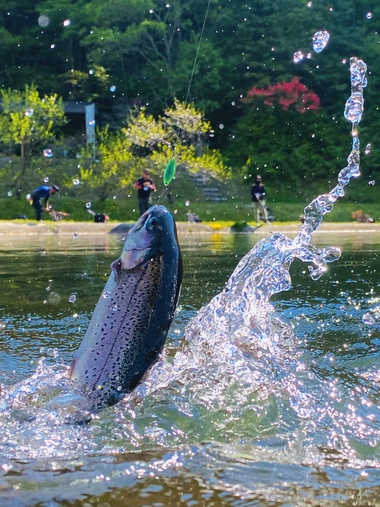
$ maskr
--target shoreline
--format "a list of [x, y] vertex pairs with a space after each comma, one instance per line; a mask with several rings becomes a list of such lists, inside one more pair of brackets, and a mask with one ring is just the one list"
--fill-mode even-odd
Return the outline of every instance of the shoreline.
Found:
[[[134, 224], [132, 223], [111, 222], [103, 223], [85, 222], [45, 221], [38, 223], [34, 221], [5, 220], [0, 222], [0, 238], [9, 235], [15, 236], [42, 235], [63, 235], [68, 234], [72, 235], [76, 233], [92, 235], [102, 235], [110, 233], [115, 228], [125, 225], [125, 228], [120, 231], [120, 235], [124, 233]], [[228, 227], [216, 230], [206, 224], [200, 223], [176, 222], [178, 235], [189, 234], [254, 234], [260, 236], [267, 236], [277, 232], [296, 235], [300, 229], [302, 223], [293, 223], [285, 225], [277, 225], [273, 223], [269, 225], [264, 225], [247, 232], [234, 232]], [[312, 234], [380, 234], [380, 223], [338, 222], [328, 222], [323, 224]]]

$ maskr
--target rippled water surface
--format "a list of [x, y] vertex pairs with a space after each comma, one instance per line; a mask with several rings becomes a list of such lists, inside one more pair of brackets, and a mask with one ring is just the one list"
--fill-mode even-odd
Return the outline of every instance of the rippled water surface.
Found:
[[[272, 297], [273, 314], [270, 318], [277, 337], [270, 346], [246, 339], [244, 332], [219, 333], [218, 310], [213, 316], [213, 325], [204, 325], [196, 337], [187, 324], [224, 286], [239, 260], [257, 241], [256, 235], [221, 235], [180, 237], [185, 272], [179, 310], [167, 340], [166, 355], [135, 393], [116, 406], [105, 410], [85, 428], [64, 424], [68, 403], [67, 367], [80, 342], [109, 273], [109, 264], [120, 254], [121, 244], [115, 237], [32, 237], [0, 241], [0, 273], [2, 289], [0, 296], [0, 506], [147, 506], [209, 505], [214, 506], [290, 506], [377, 505], [380, 492], [379, 324], [363, 322], [363, 316], [379, 307], [380, 236], [315, 236], [313, 243], [321, 246], [333, 244], [342, 248], [342, 255], [317, 282], [310, 279], [306, 265], [297, 260], [291, 265], [292, 289]], [[244, 302], [239, 300], [232, 312], [243, 312]]]

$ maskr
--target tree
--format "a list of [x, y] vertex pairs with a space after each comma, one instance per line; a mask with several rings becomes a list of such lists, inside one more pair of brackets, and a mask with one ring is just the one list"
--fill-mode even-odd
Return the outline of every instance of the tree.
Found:
[[213, 132], [210, 122], [205, 119], [203, 113], [191, 105], [175, 100], [173, 106], [166, 108], [163, 116], [159, 116], [157, 120], [151, 115], [147, 115], [144, 107], [141, 111], [136, 111], [129, 124], [123, 131], [134, 149], [145, 150], [145, 158], [151, 167], [155, 167], [157, 171], [166, 166], [167, 161], [172, 157], [176, 160], [177, 165], [182, 164], [190, 173], [196, 173], [200, 171], [205, 171], [223, 179], [229, 175], [229, 169], [222, 161], [220, 153], [216, 150], [211, 150], [208, 145]]
[[192, 173], [196, 173], [200, 171], [212, 173], [215, 177], [224, 178], [230, 175], [229, 168], [224, 165], [220, 153], [216, 150], [211, 150], [208, 146], [208, 139], [212, 132], [210, 123], [204, 119], [203, 113], [196, 109], [191, 105], [182, 103], [176, 100], [173, 106], [165, 110], [164, 115], [157, 118], [147, 112], [146, 108], [134, 110], [129, 118], [128, 125], [115, 134], [110, 132], [108, 126], [98, 132], [98, 140], [97, 147], [99, 160], [91, 163], [89, 167], [81, 168], [78, 178], [97, 191], [100, 199], [105, 199], [110, 193], [118, 188], [132, 187], [144, 169], [148, 167], [157, 175], [161, 176], [169, 160], [173, 158], [180, 165]]
[[0, 113], [0, 140], [12, 149], [16, 146], [20, 146], [20, 153], [22, 162], [20, 174], [15, 177], [16, 185], [22, 184], [25, 177], [28, 160], [31, 154], [36, 152], [37, 148], [42, 149], [43, 144], [53, 140], [57, 131], [66, 121], [62, 102], [56, 94], [46, 95], [41, 99], [36, 88], [33, 86], [26, 86], [23, 92], [15, 90], [1, 90], [1, 96], [2, 110]]

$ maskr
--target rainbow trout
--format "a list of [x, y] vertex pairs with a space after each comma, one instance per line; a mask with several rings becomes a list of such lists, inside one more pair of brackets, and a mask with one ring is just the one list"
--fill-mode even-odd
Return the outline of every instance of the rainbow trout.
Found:
[[111, 263], [112, 272], [94, 311], [87, 331], [71, 365], [69, 377], [74, 384], [75, 389], [83, 395], [85, 402], [83, 408], [90, 413], [95, 413], [118, 402], [138, 385], [146, 372], [157, 359], [163, 348], [177, 305], [182, 278], [182, 263], [174, 219], [164, 206], [152, 206], [136, 223], [126, 238], [120, 258]]

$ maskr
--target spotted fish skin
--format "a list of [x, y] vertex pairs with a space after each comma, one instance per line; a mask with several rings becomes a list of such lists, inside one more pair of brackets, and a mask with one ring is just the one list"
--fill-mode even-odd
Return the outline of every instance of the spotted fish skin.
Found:
[[174, 220], [166, 208], [162, 206], [153, 206], [139, 219], [126, 238], [120, 258], [112, 263], [112, 272], [94, 311], [90, 324], [71, 365], [69, 376], [75, 387], [84, 397], [86, 411], [93, 413], [116, 403], [127, 393], [132, 391], [139, 383], [148, 369], [157, 359], [163, 348], [168, 331], [176, 309], [182, 278], [182, 262]]

